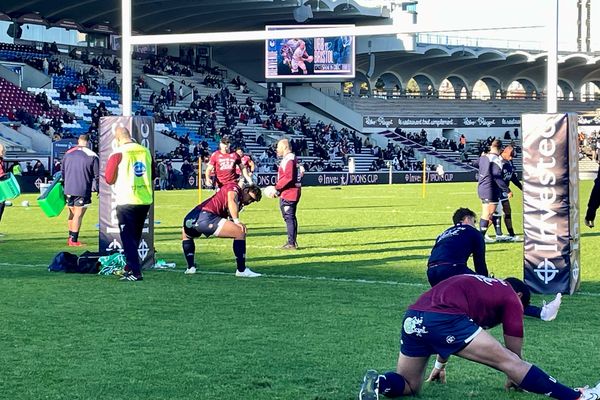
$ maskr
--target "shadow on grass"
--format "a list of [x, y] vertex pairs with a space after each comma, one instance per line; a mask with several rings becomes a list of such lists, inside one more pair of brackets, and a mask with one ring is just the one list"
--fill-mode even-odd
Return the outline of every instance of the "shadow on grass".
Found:
[[[373, 254], [373, 255], [382, 253], [382, 249], [363, 250], [351, 250], [310, 253], [302, 251], [294, 252], [286, 251], [280, 256], [252, 257], [253, 261], [285, 260], [290, 260], [306, 258], [312, 258], [319, 257], [319, 258], [336, 256], [367, 255]], [[407, 247], [403, 247], [400, 249], [391, 249], [387, 252], [402, 252], [414, 250], [427, 250], [431, 249], [431, 246], [411, 246]], [[428, 256], [419, 256], [423, 258], [428, 258]]]

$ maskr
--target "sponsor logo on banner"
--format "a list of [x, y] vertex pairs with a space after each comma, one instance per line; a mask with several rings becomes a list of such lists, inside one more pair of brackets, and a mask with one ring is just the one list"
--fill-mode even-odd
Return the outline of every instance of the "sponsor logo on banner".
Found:
[[579, 230], [573, 219], [574, 214], [578, 219], [578, 195], [573, 196], [574, 191], [569, 179], [577, 172], [577, 153], [573, 154], [569, 149], [577, 143], [570, 138], [576, 138], [577, 132], [569, 122], [574, 119], [575, 115], [559, 114], [523, 115], [523, 170], [524, 232], [524, 280], [535, 293], [546, 293], [569, 292], [569, 285], [571, 278], [573, 244], [572, 235]]
[[[352, 185], [389, 184], [389, 172], [382, 172], [360, 173], [351, 174], [343, 172], [306, 172], [302, 178], [302, 186], [341, 186]], [[427, 172], [426, 178], [428, 182], [436, 183], [441, 182], [472, 182], [477, 180], [475, 172], [448, 172], [440, 175], [435, 172]], [[422, 183], [422, 172], [392, 172], [392, 183]], [[273, 173], [259, 173], [257, 176], [257, 186], [264, 187], [277, 184], [277, 174]]]
[[521, 117], [488, 117], [484, 116], [452, 117], [445, 118], [435, 117], [425, 117], [417, 118], [398, 116], [363, 116], [363, 126], [366, 128], [383, 128], [388, 129], [392, 127], [423, 128], [456, 128], [483, 127], [487, 128], [494, 127], [519, 127], [521, 123]]

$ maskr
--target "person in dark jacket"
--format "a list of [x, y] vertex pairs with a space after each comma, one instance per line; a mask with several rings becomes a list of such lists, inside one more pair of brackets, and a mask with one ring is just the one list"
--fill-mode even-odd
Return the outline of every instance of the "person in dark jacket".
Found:
[[94, 184], [97, 186], [99, 175], [99, 159], [96, 153], [88, 148], [89, 138], [87, 134], [79, 135], [77, 146], [68, 150], [63, 159], [62, 169], [64, 182], [64, 189], [67, 200], [67, 205], [69, 209], [68, 224], [69, 236], [67, 242], [68, 246], [73, 246], [78, 247], [84, 245], [79, 240], [79, 232], [83, 218], [87, 208], [91, 202], [91, 195]]
[[596, 213], [600, 205], [600, 168], [598, 174], [594, 182], [594, 185], [589, 199], [585, 217], [585, 224], [590, 228], [594, 228], [594, 222], [596, 215]]
[[[5, 175], [8, 171], [5, 170], [4, 165], [5, 149], [4, 145], [0, 143], [0, 178]], [[0, 222], [5, 208], [5, 201], [1, 201], [3, 202], [0, 202]], [[0, 233], [0, 237], [4, 237], [4, 234]]]

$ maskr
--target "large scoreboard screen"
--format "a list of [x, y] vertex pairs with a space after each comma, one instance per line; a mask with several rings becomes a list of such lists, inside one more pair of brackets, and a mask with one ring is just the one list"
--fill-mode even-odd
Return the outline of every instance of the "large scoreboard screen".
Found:
[[[266, 79], [281, 80], [336, 80], [340, 78], [355, 78], [355, 38], [351, 36], [323, 37], [317, 36], [307, 36], [298, 38], [271, 39], [266, 41], [266, 51], [265, 74]], [[352, 25], [305, 25], [301, 26], [292, 25], [288, 26], [266, 26], [267, 31], [293, 29], [317, 29], [327, 27], [352, 27]]]

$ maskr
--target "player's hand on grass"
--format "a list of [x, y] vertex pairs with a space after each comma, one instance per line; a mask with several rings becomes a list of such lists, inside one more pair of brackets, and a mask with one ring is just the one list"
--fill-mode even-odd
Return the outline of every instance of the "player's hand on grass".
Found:
[[442, 384], [446, 384], [446, 370], [444, 369], [439, 369], [434, 367], [431, 372], [428, 379], [427, 378], [427, 382], [438, 382]]

